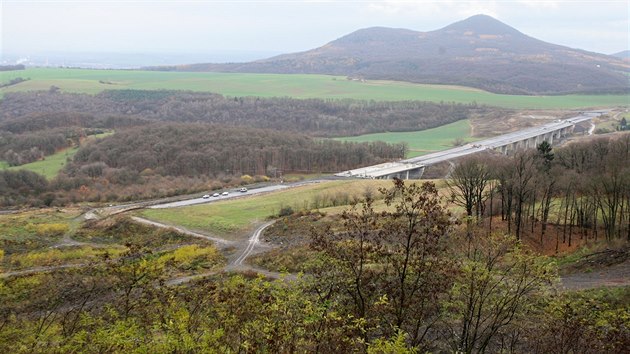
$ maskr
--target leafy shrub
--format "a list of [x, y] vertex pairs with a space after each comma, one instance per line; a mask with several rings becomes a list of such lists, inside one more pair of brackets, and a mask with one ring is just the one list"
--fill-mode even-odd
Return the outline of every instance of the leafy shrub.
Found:
[[32, 224], [28, 226], [28, 229], [33, 230], [40, 236], [60, 236], [66, 233], [69, 229], [68, 224], [60, 223], [41, 223], [43, 224], [32, 225]]
[[278, 216], [283, 217], [292, 215], [294, 212], [293, 208], [289, 206], [285, 206], [287, 207], [282, 207], [279, 212]]
[[163, 257], [163, 261], [167, 261], [171, 260], [177, 268], [184, 270], [192, 270], [202, 268], [211, 268], [220, 263], [222, 257], [218, 252], [216, 248], [210, 246], [206, 247], [201, 247], [198, 245], [187, 245], [179, 248], [170, 254]]
[[249, 175], [245, 174], [246, 175], [242, 175], [240, 178], [243, 184], [249, 184], [253, 182], [254, 180], [254, 178]]

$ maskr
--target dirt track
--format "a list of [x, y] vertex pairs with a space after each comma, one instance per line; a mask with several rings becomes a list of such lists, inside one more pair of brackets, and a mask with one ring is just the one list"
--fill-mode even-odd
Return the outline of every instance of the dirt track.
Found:
[[630, 286], [630, 260], [622, 263], [606, 267], [600, 268], [596, 270], [569, 274], [561, 277], [562, 286], [567, 290], [582, 290], [603, 287]]

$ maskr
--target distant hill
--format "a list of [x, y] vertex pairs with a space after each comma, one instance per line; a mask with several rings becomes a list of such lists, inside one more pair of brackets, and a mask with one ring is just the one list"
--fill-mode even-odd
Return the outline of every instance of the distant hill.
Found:
[[617, 52], [619, 53], [612, 54], [612, 56], [624, 59], [630, 59], [630, 50], [624, 50], [626, 51]]
[[157, 69], [164, 70], [269, 73], [301, 73], [343, 75], [353, 78], [395, 80], [421, 83], [465, 85], [499, 93], [526, 94], [554, 94], [580, 92], [628, 92], [629, 86], [626, 72], [630, 71], [630, 64], [615, 57], [547, 43], [528, 36], [494, 18], [484, 15], [477, 15], [438, 30], [426, 32], [380, 27], [361, 29], [318, 48], [304, 52], [280, 55], [267, 59], [244, 63], [216, 64], [196, 64]]

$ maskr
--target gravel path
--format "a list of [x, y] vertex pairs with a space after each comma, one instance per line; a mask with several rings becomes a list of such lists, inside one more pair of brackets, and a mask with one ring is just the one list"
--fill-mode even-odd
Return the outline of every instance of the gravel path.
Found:
[[173, 229], [181, 233], [195, 237], [201, 238], [215, 242], [219, 248], [223, 248], [234, 245], [234, 242], [219, 238], [206, 235], [186, 229], [185, 228], [172, 225], [165, 224], [134, 216], [133, 215], [132, 220], [144, 224], [162, 228]]
[[215, 242], [223, 248], [230, 246], [240, 249], [236, 257], [231, 260], [222, 270], [216, 270], [204, 273], [173, 278], [166, 281], [166, 285], [172, 286], [182, 284], [194, 280], [214, 275], [222, 271], [255, 272], [270, 278], [278, 279], [282, 278], [288, 280], [297, 278], [293, 275], [278, 273], [250, 266], [244, 262], [252, 254], [261, 246], [260, 237], [263, 231], [268, 227], [274, 223], [274, 220], [261, 225], [257, 228], [246, 242], [229, 241], [224, 239], [209, 236], [188, 230], [184, 228], [160, 223], [138, 217], [131, 217], [134, 221], [162, 228], [170, 228], [185, 234], [210, 240]]
[[622, 263], [613, 265], [588, 272], [584, 272], [569, 274], [561, 277], [561, 282], [564, 289], [569, 290], [583, 290], [603, 287], [630, 286], [630, 260]]

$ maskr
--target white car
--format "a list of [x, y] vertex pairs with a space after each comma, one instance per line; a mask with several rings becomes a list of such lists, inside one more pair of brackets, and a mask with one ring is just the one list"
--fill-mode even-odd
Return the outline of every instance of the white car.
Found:
[[228, 196], [229, 193], [226, 191], [222, 193], [222, 196]]
[[215, 193], [211, 196], [214, 197], [219, 197], [220, 196], [219, 193]]
[[239, 192], [244, 193], [248, 191], [248, 189], [244, 187], [243, 187], [239, 189]]
[[201, 197], [204, 199], [209, 199], [210, 197], [210, 195], [206, 194]]

